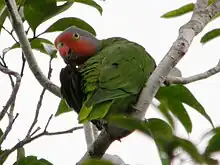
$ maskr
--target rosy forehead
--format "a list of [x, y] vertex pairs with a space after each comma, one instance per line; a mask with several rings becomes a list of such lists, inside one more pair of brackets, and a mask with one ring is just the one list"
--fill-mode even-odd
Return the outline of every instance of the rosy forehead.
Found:
[[61, 42], [68, 42], [68, 40], [71, 40], [72, 36], [72, 34], [70, 33], [62, 33], [64, 34], [60, 34], [55, 40], [54, 44], [57, 48], [57, 44]]

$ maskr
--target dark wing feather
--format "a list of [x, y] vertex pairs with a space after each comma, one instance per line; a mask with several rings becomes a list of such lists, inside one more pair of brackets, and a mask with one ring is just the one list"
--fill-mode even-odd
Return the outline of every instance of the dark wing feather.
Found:
[[[62, 96], [66, 101], [70, 107], [74, 109], [78, 114], [82, 106], [83, 96], [83, 94], [81, 90], [80, 85], [81, 78], [80, 74], [75, 67], [70, 67], [72, 66], [68, 65], [66, 67], [61, 69], [60, 76], [61, 88], [60, 88]], [[100, 130], [103, 128], [103, 124], [102, 121], [96, 120], [92, 120], [91, 122]]]
[[66, 67], [61, 69], [60, 75], [61, 89], [61, 93], [63, 97], [71, 108], [73, 108], [78, 114], [80, 110], [82, 105], [83, 97], [83, 93], [81, 92], [80, 85], [81, 78], [80, 74], [75, 67], [70, 67], [72, 66], [68, 65]]

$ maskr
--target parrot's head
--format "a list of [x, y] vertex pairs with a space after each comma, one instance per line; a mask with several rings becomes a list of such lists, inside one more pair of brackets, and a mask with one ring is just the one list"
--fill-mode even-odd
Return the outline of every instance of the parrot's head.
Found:
[[86, 31], [81, 29], [74, 26], [73, 26], [71, 27], [70, 27], [65, 30], [56, 38], [54, 43], [56, 48], [57, 48], [61, 56], [67, 64], [74, 62], [77, 65], [79, 65], [85, 62], [88, 58], [92, 56], [97, 52], [99, 51], [100, 47], [100, 40], [99, 40], [94, 36], [90, 33]]

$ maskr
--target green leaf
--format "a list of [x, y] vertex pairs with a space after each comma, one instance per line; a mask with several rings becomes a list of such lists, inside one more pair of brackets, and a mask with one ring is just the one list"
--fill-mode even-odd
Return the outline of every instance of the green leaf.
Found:
[[108, 120], [110, 123], [121, 127], [128, 130], [133, 131], [136, 129], [140, 130], [141, 131], [147, 135], [153, 138], [156, 144], [159, 151], [159, 155], [161, 159], [162, 164], [165, 165], [169, 165], [170, 163], [170, 158], [169, 153], [166, 152], [169, 145], [173, 138], [173, 132], [170, 126], [164, 121], [160, 119], [154, 118], [148, 119], [145, 121], [141, 121], [133, 118], [122, 116], [110, 116]]
[[6, 8], [4, 0], [0, 0], [0, 11], [4, 8]]
[[[50, 55], [50, 56], [56, 58], [54, 57], [58, 57], [56, 55], [56, 51], [54, 46], [52, 42], [46, 39], [42, 38], [30, 38], [29, 41], [31, 45], [32, 49], [33, 49], [37, 50], [45, 54]], [[17, 44], [12, 45], [10, 49], [11, 50], [17, 48], [21, 47], [20, 46], [19, 43], [15, 43]]]
[[176, 136], [172, 136], [174, 137], [169, 141], [165, 141], [167, 142], [160, 144], [156, 141], [155, 141], [160, 152], [162, 163], [164, 165], [170, 165], [170, 161], [171, 159], [172, 161], [175, 150], [175, 149], [181, 147], [184, 151], [188, 153], [195, 162], [199, 163], [203, 163], [205, 160], [203, 156], [203, 155], [200, 154], [195, 145], [191, 142], [185, 139], [180, 138]]
[[[186, 14], [193, 11], [195, 5], [194, 3], [190, 3], [188, 4], [183, 6], [177, 9], [170, 11], [166, 13], [161, 16], [163, 18], [172, 18]], [[215, 2], [215, 0], [209, 0], [208, 2], [208, 6], [209, 5]]]
[[1, 32], [2, 27], [5, 21], [7, 16], [8, 16], [8, 12], [4, 2], [4, 0], [0, 0], [0, 32]]
[[46, 54], [50, 55], [51, 57], [56, 58], [57, 57], [56, 52], [57, 54], [57, 50], [54, 46], [54, 45], [42, 42], [41, 45], [42, 43], [43, 49], [44, 51], [45, 49]]
[[211, 40], [220, 36], [220, 29], [214, 29], [208, 32], [201, 38], [200, 42], [204, 44]]
[[57, 0], [44, 0], [46, 1], [38, 0], [27, 0], [24, 6], [24, 14], [25, 18], [33, 31], [35, 35], [35, 31], [38, 26], [45, 21], [63, 12], [72, 6], [73, 2], [67, 2], [60, 6], [57, 6], [56, 1]]
[[[172, 113], [175, 111], [177, 117], [181, 117], [181, 113], [184, 113], [179, 111], [178, 108], [183, 109], [181, 110], [185, 111], [185, 108], [181, 105], [180, 104], [184, 103], [193, 108], [207, 119], [213, 127], [214, 127], [211, 119], [205, 111], [205, 110], [203, 107], [196, 99], [193, 95], [185, 86], [181, 85], [171, 85], [173, 86], [165, 87], [161, 87], [157, 93], [155, 97], [161, 102], [162, 102], [166, 103], [168, 107], [172, 112]], [[182, 122], [184, 120], [186, 120], [182, 118]], [[172, 110], [170, 109], [171, 107], [172, 109]], [[185, 116], [184, 118], [186, 118]], [[188, 130], [190, 130], [189, 128]], [[189, 121], [188, 122], [189, 124]]]
[[93, 34], [94, 35], [96, 35], [96, 32], [95, 31], [89, 24], [82, 20], [78, 18], [72, 17], [68, 17], [66, 18], [62, 18], [57, 21], [50, 26], [44, 33], [48, 32], [63, 31], [67, 28], [71, 26], [75, 26], [82, 29], [87, 31]]
[[[2, 28], [2, 27], [8, 15], [8, 12], [4, 2], [4, 0], [0, 0], [0, 33]], [[23, 5], [25, 0], [16, 0], [17, 5]]]
[[103, 11], [103, 10], [101, 6], [94, 1], [92, 0], [75, 0], [75, 2], [76, 2], [88, 5], [93, 7], [97, 9], [100, 13], [101, 15]]
[[0, 138], [3, 134], [3, 132], [1, 128], [0, 131]]
[[161, 103], [158, 108], [158, 109], [168, 121], [174, 129], [174, 122], [172, 117], [170, 113], [169, 114], [169, 109], [166, 104], [162, 103]]
[[190, 3], [190, 4], [185, 5], [177, 9], [170, 11], [166, 13], [161, 16], [163, 18], [171, 18], [175, 17], [180, 16], [193, 11], [194, 7], [194, 3]]
[[152, 118], [147, 120], [148, 125], [151, 135], [155, 142], [158, 149], [159, 154], [161, 161], [163, 165], [170, 165], [170, 162], [172, 154], [169, 153], [171, 152], [167, 152], [170, 147], [170, 142], [172, 141], [173, 137], [173, 132], [170, 126], [164, 121], [160, 119]]
[[[8, 156], [6, 157], [2, 157], [2, 159], [0, 159], [0, 164], [3, 165], [4, 161], [8, 158]], [[1, 150], [0, 148], [0, 154], [1, 156], [4, 152], [8, 152], [8, 149], [4, 150]], [[10, 156], [10, 155], [9, 154], [9, 156]]]
[[177, 117], [184, 127], [189, 134], [192, 130], [192, 123], [190, 118], [185, 108], [182, 103], [177, 100], [172, 99], [174, 100], [168, 99], [170, 100], [165, 101], [161, 100], [162, 103], [166, 105], [173, 114]]
[[115, 165], [109, 161], [105, 160], [97, 159], [89, 159], [85, 161], [81, 164], [84, 165]]
[[24, 4], [26, 0], [16, 0], [16, 4], [20, 6], [20, 5], [23, 6], [24, 6]]
[[215, 2], [217, 0], [209, 0], [208, 2], [208, 6], [209, 5]]
[[174, 144], [172, 145], [176, 147], [174, 148], [180, 147], [190, 155], [192, 159], [198, 163], [202, 163], [204, 162], [204, 158], [203, 157], [199, 152], [196, 147], [193, 143], [185, 139], [180, 138], [175, 136], [175, 137], [172, 143]]
[[64, 113], [71, 112], [73, 111], [68, 105], [64, 99], [61, 99], [56, 113], [55, 116], [57, 116]]
[[217, 133], [220, 133], [220, 127], [216, 127], [216, 128], [211, 129], [211, 131], [207, 131], [202, 137], [201, 140], [202, 140], [209, 135]]
[[130, 130], [132, 131], [136, 129], [137, 129], [152, 137], [154, 140], [156, 144], [159, 151], [160, 158], [163, 165], [168, 165], [170, 164], [170, 160], [173, 158], [173, 154], [174, 150], [178, 147], [180, 147], [188, 153], [196, 162], [200, 163], [204, 162], [204, 160], [203, 156], [199, 153], [197, 149], [193, 143], [185, 139], [184, 139], [174, 136], [171, 127], [164, 121], [160, 119], [153, 118], [149, 119], [145, 122], [135, 119], [122, 116], [110, 116], [109, 121], [112, 124], [117, 124], [117, 125]]
[[173, 134], [171, 127], [164, 121], [160, 119], [154, 118], [148, 119], [145, 121], [141, 121], [130, 117], [120, 116], [110, 116], [108, 120], [111, 124], [117, 125], [128, 130], [133, 131], [136, 129], [137, 129], [150, 136], [154, 138], [164, 138], [171, 139]]
[[13, 165], [54, 165], [48, 161], [44, 159], [40, 159], [38, 160], [36, 156], [26, 156], [28, 157], [24, 157], [24, 158], [20, 160], [15, 162]]
[[173, 137], [173, 133], [172, 129], [167, 122], [164, 121], [160, 119], [154, 118], [149, 118], [151, 119], [147, 119], [146, 122], [154, 139], [156, 138], [157, 139], [165, 139], [163, 138], [171, 140]]
[[100, 13], [101, 15], [103, 11], [103, 10], [101, 6], [99, 4], [92, 0], [56, 0], [59, 1], [63, 1], [74, 2], [81, 3], [87, 5], [88, 5], [97, 9]]
[[204, 155], [208, 157], [209, 156], [213, 153], [216, 152], [220, 151], [220, 133], [219, 131], [215, 133], [213, 137], [209, 140], [208, 145], [205, 150]]

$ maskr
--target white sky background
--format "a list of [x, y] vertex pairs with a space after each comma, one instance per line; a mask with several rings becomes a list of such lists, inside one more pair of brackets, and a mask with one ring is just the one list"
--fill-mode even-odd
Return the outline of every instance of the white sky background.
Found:
[[[38, 34], [59, 18], [72, 16], [81, 18], [93, 26], [97, 33], [97, 37], [100, 39], [116, 36], [124, 37], [143, 45], [146, 49], [155, 59], [159, 63], [176, 39], [178, 34], [178, 28], [190, 19], [191, 14], [167, 20], [159, 17], [166, 12], [191, 2], [190, 0], [172, 1], [174, 0], [158, 1], [132, 0], [106, 0], [105, 2], [97, 1], [103, 8], [103, 14], [102, 16], [93, 8], [80, 4], [76, 4], [70, 9], [52, 20], [46, 22], [37, 29]], [[70, 165], [74, 164], [82, 157], [86, 150], [86, 147], [83, 129], [70, 134], [57, 136], [43, 137], [25, 146], [26, 155], [36, 155], [40, 158], [45, 158], [55, 165]], [[12, 131], [3, 145], [4, 148], [12, 147], [19, 139], [22, 140], [33, 120], [36, 107], [42, 88], [30, 71], [28, 67], [26, 67], [21, 86], [17, 97], [15, 111], [20, 114], [13, 127]], [[203, 46], [199, 43], [200, 39], [205, 32], [214, 28], [219, 28], [219, 20], [209, 23], [201, 34], [197, 36], [185, 57], [180, 62], [178, 66], [181, 70], [184, 77], [203, 72], [217, 64], [220, 58], [219, 51], [219, 46], [220, 38], [214, 40]], [[161, 164], [156, 148], [152, 140], [145, 136], [139, 133], [134, 133], [120, 142], [116, 142], [109, 148], [108, 153], [119, 155], [126, 163], [133, 165], [144, 165], [148, 164], [157, 165]], [[220, 91], [220, 76], [216, 75], [208, 79], [187, 85], [190, 90], [205, 108], [216, 126], [220, 124], [219, 115], [219, 102], [218, 98]], [[189, 137], [192, 140], [197, 144], [204, 133], [211, 128], [209, 122], [193, 109], [186, 107], [193, 122], [193, 130]], [[37, 126], [44, 127], [50, 115], [56, 112], [59, 102], [59, 98], [48, 92], [46, 92]], [[49, 131], [55, 131], [67, 129], [77, 125], [77, 115], [73, 112], [71, 112], [52, 119], [49, 127]], [[0, 106], [4, 106], [11, 92], [11, 87], [9, 81], [8, 76], [0, 73]], [[9, 68], [20, 72], [21, 64], [21, 52], [17, 49], [7, 54], [6, 60]], [[64, 64], [60, 57], [52, 61], [53, 70], [52, 81], [59, 86], [59, 73]], [[34, 50], [35, 56], [44, 73], [47, 74], [49, 57]], [[12, 44], [13, 40], [3, 31], [0, 36], [0, 51]], [[162, 117], [155, 109], [149, 108], [145, 118], [156, 117]], [[177, 127], [177, 134], [186, 138], [189, 136], [178, 122]], [[4, 165], [10, 165], [15, 161], [16, 153], [13, 153]], [[46, 37], [53, 41], [59, 33], [49, 33]], [[4, 130], [8, 120], [6, 116], [0, 126]], [[202, 151], [204, 143], [198, 145]]]

